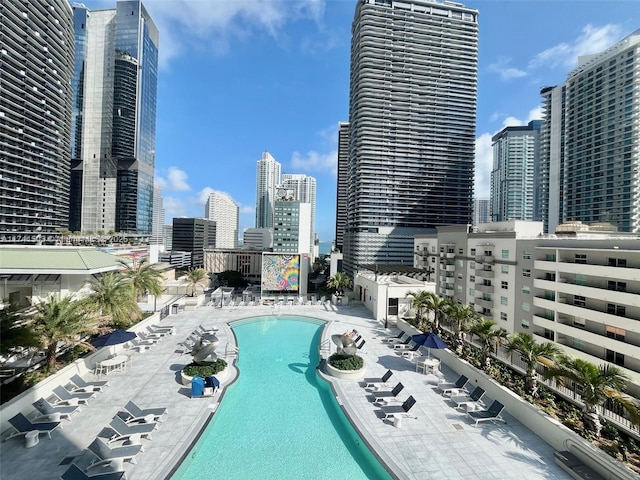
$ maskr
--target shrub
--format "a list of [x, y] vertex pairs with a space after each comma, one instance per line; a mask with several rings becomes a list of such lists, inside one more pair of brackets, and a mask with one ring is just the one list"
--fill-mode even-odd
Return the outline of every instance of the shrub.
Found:
[[364, 364], [364, 362], [362, 358], [356, 355], [333, 354], [328, 360], [330, 365], [337, 369], [347, 371], [358, 370], [362, 368]]
[[184, 367], [182, 371], [184, 375], [192, 377], [197, 376], [202, 377], [206, 377], [217, 374], [225, 369], [227, 365], [226, 361], [222, 359], [217, 359], [216, 361], [206, 365], [199, 365], [192, 363]]

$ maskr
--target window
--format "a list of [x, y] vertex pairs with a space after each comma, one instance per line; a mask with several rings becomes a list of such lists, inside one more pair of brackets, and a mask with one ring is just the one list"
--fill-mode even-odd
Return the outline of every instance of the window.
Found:
[[507, 321], [508, 319], [507, 313], [505, 312], [500, 312], [500, 320]]
[[578, 328], [585, 328], [586, 324], [585, 319], [583, 318], [578, 317], [574, 317], [573, 320], [573, 326], [577, 327]]
[[508, 305], [508, 297], [502, 296], [501, 297], [501, 304], [504, 305]]
[[586, 307], [586, 297], [578, 295], [575, 295], [574, 298], [574, 305], [580, 307]]
[[502, 281], [501, 284], [501, 288], [504, 289], [508, 289], [508, 282], [506, 281]]
[[606, 360], [610, 362], [620, 366], [624, 366], [624, 355], [614, 351], [607, 349], [606, 350]]
[[626, 266], [626, 259], [622, 258], [609, 258], [608, 261], [608, 265], [611, 266], [617, 267], [621, 267], [625, 268]]
[[503, 248], [502, 253], [502, 259], [508, 259], [509, 257], [509, 250], [504, 250]]
[[532, 252], [528, 251], [524, 251], [523, 254], [523, 259], [528, 260], [530, 260], [532, 257]]
[[457, 285], [456, 287], [456, 291], [459, 293], [462, 293], [462, 287], [461, 285]]
[[475, 296], [475, 290], [474, 288], [470, 288], [469, 291], [469, 295], [471, 296]]
[[476, 267], [476, 266], [475, 262], [470, 262], [470, 265], [469, 265], [471, 269], [475, 269]]
[[580, 350], [584, 350], [585, 346], [585, 341], [577, 338], [573, 338], [572, 343], [574, 348]]
[[610, 326], [606, 326], [606, 335], [609, 339], [610, 338], [624, 342], [625, 340], [626, 335], [626, 331], [623, 329], [618, 328]]
[[471, 248], [470, 250], [470, 254], [471, 256], [475, 256], [476, 252], [476, 249], [475, 248]]
[[507, 265], [502, 265], [501, 268], [501, 272], [504, 273], [509, 273], [509, 266]]
[[521, 322], [521, 326], [526, 329], [529, 329], [530, 327], [530, 321], [526, 319], [522, 319]]
[[586, 275], [578, 274], [576, 274], [575, 277], [575, 284], [578, 285], [583, 286], [587, 286], [587, 279]]
[[577, 264], [586, 264], [587, 262], [587, 258], [586, 254], [575, 254], [575, 258], [574, 256], [575, 262]]
[[522, 287], [522, 293], [525, 294], [531, 294], [531, 291], [530, 286], [524, 285]]
[[607, 313], [614, 315], [621, 316], [625, 316], [626, 314], [626, 308], [624, 305], [620, 305], [609, 303], [607, 305]]
[[622, 292], [626, 292], [626, 282], [610, 281], [608, 281], [608, 287], [607, 285], [608, 290], [618, 291]]
[[529, 312], [530, 310], [530, 304], [526, 302], [523, 302], [522, 305], [522, 309], [525, 311]]
[[461, 247], [458, 251], [459, 256], [460, 255], [463, 255], [464, 251]]
[[464, 262], [463, 260], [459, 260], [457, 261], [458, 267], [462, 267], [464, 266]]
[[531, 270], [529, 269], [523, 269], [522, 273], [523, 277], [531, 277]]
[[472, 282], [475, 282], [475, 275], [470, 275], [469, 279], [471, 283]]

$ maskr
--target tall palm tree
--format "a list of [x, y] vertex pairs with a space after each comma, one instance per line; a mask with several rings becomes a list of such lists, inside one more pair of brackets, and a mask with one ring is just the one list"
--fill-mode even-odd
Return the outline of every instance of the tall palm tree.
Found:
[[464, 332], [468, 330], [472, 325], [480, 321], [480, 316], [471, 305], [460, 305], [452, 301], [447, 311], [447, 315], [452, 320], [456, 341], [456, 347], [460, 348], [464, 339]]
[[427, 319], [428, 319], [428, 308], [430, 296], [431, 292], [422, 290], [415, 292], [411, 291], [406, 294], [405, 297], [412, 297], [411, 307], [415, 309], [416, 313], [416, 317], [417, 326], [420, 330], [424, 330], [423, 324], [424, 322], [424, 315], [426, 311]]
[[608, 398], [615, 404], [622, 406], [627, 412], [632, 423], [638, 425], [640, 421], [640, 405], [638, 400], [624, 393], [625, 388], [629, 378], [620, 368], [614, 365], [596, 365], [583, 359], [565, 357], [543, 372], [545, 378], [556, 378], [563, 384], [573, 382], [581, 387], [581, 399], [584, 404], [583, 411], [583, 420], [586, 428], [592, 431], [598, 437], [600, 436], [601, 428], [597, 407], [602, 405]]
[[490, 354], [493, 350], [495, 352], [498, 346], [506, 341], [507, 337], [507, 332], [502, 328], [494, 328], [496, 324], [493, 320], [483, 319], [469, 327], [469, 332], [472, 336], [475, 335], [480, 339], [481, 345], [481, 364], [486, 371], [490, 366]]
[[162, 273], [149, 263], [148, 258], [142, 258], [139, 260], [134, 260], [130, 265], [127, 261], [119, 260], [119, 263], [123, 265], [122, 273], [133, 285], [134, 300], [138, 301], [140, 296], [147, 292], [156, 296], [162, 294]]
[[16, 347], [34, 347], [39, 345], [37, 336], [35, 336], [33, 331], [27, 323], [25, 318], [17, 313], [15, 307], [9, 305], [0, 310], [0, 354], [6, 354]]
[[87, 304], [91, 306], [93, 313], [97, 316], [98, 326], [101, 327], [108, 325], [117, 328], [127, 328], [132, 322], [142, 318], [142, 313], [139, 308], [134, 296], [133, 283], [127, 279], [124, 275], [119, 272], [111, 272], [103, 275], [89, 284], [92, 291], [88, 296], [86, 300]]
[[57, 346], [60, 341], [70, 344], [82, 343], [79, 338], [82, 334], [88, 334], [95, 331], [95, 321], [88, 311], [84, 302], [74, 300], [71, 295], [60, 299], [55, 295], [49, 295], [47, 301], [33, 305], [36, 311], [30, 324], [34, 333], [39, 339], [40, 346], [45, 350], [47, 368], [51, 370], [55, 367]]
[[451, 303], [450, 299], [441, 297], [437, 294], [433, 292], [427, 292], [428, 299], [426, 308], [428, 312], [433, 311], [434, 315], [434, 319], [431, 323], [431, 328], [434, 333], [440, 334], [441, 327], [440, 327], [442, 320], [445, 316], [447, 311], [450, 307]]
[[352, 283], [351, 279], [343, 272], [336, 272], [327, 282], [327, 287], [336, 289], [336, 295], [341, 298], [344, 294], [344, 289], [351, 287]]
[[516, 332], [509, 340], [506, 347], [507, 353], [519, 352], [526, 366], [526, 384], [528, 392], [535, 398], [537, 395], [538, 385], [536, 367], [539, 362], [545, 365], [551, 365], [563, 352], [561, 348], [558, 344], [550, 342], [537, 343], [533, 335], [527, 332]]
[[200, 268], [191, 268], [187, 270], [186, 275], [191, 287], [191, 296], [193, 297], [196, 292], [196, 288], [198, 285], [203, 286], [207, 286], [209, 281], [208, 276], [204, 269]]

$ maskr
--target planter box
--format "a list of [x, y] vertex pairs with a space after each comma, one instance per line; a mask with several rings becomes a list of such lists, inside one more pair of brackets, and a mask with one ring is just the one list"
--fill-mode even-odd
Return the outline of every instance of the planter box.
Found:
[[[181, 383], [184, 386], [190, 387], [191, 385], [192, 377], [184, 374], [182, 370], [180, 372]], [[214, 375], [221, 383], [222, 385], [222, 381], [227, 379], [229, 369], [229, 365], [227, 365], [227, 367], [222, 371]]]
[[365, 366], [358, 370], [340, 370], [330, 365], [328, 361], [325, 364], [325, 372], [329, 375], [333, 377], [345, 380], [349, 380], [358, 381], [364, 378], [364, 373], [367, 367]]

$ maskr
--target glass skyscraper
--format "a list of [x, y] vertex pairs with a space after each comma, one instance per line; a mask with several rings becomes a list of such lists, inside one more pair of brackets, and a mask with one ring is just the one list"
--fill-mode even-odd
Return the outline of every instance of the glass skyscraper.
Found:
[[156, 27], [140, 0], [120, 0], [114, 10], [89, 10], [82, 4], [73, 4], [76, 48], [76, 61], [72, 82], [74, 97], [72, 121], [72, 163], [70, 229], [84, 232], [104, 230], [147, 235], [152, 233], [153, 213], [153, 178], [154, 174], [158, 49], [159, 35]]
[[349, 123], [349, 149], [347, 207], [347, 222], [344, 239], [345, 270], [350, 274], [364, 264], [413, 264], [413, 238], [415, 234], [433, 232], [438, 225], [470, 223], [472, 212], [477, 85], [478, 39], [478, 12], [453, 2], [439, 3], [421, 0], [398, 2], [390, 0], [358, 0], [352, 30]]
[[67, 0], [56, 0], [21, 2], [1, 0], [0, 5], [0, 243], [53, 244], [59, 237], [59, 231], [68, 227], [69, 215], [69, 164], [71, 137], [70, 127], [71, 119], [72, 95], [70, 82], [73, 70], [73, 33], [72, 12]]
[[256, 207], [255, 228], [273, 228], [274, 214], [275, 188], [281, 183], [281, 164], [274, 159], [268, 152], [263, 152], [261, 159], [257, 161], [256, 174]]

